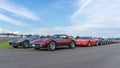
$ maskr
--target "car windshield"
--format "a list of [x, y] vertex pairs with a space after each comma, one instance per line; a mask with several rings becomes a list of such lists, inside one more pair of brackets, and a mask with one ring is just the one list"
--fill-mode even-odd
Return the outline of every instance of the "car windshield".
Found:
[[80, 37], [80, 39], [91, 39], [91, 37]]
[[10, 42], [17, 41], [21, 38], [12, 38], [8, 41]]
[[103, 38], [95, 38], [98, 40], [106, 40]]
[[50, 37], [52, 38], [60, 38], [60, 35], [54, 35], [52, 36]]
[[36, 36], [30, 36], [27, 38], [32, 39], [36, 38]]

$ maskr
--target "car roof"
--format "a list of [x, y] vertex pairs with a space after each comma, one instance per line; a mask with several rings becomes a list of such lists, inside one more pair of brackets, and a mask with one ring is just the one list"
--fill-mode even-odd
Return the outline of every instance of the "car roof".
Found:
[[92, 39], [92, 36], [82, 36], [79, 38], [84, 37], [91, 37]]
[[63, 34], [53, 34], [56, 35], [64, 35], [68, 36], [69, 35]]

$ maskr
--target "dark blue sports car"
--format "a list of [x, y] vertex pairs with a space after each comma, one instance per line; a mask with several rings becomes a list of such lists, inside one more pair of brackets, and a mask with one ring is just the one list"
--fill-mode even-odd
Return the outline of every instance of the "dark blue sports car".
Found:
[[15, 48], [18, 48], [18, 46], [22, 46], [24, 48], [30, 48], [31, 46], [29, 43], [29, 42], [34, 40], [38, 38], [39, 37], [33, 36], [28, 36], [30, 37], [26, 37], [16, 38], [18, 37], [14, 38], [11, 39], [7, 42]]

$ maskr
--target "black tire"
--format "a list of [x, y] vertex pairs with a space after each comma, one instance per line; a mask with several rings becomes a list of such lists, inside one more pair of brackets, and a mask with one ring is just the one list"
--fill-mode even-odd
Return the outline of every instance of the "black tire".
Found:
[[40, 49], [35, 47], [34, 49], [36, 50], [40, 50]]
[[22, 45], [24, 49], [25, 48], [29, 48], [29, 41], [24, 41]]
[[49, 43], [48, 48], [49, 51], [54, 51], [56, 48], [56, 43], [52, 41], [52, 42]]
[[90, 41], [89, 43], [88, 41], [88, 47], [92, 46], [91, 45]]
[[108, 45], [108, 42], [106, 42], [106, 45]]
[[106, 42], [106, 45], [110, 44], [108, 43], [110, 42]]
[[103, 45], [101, 42], [100, 45]]
[[103, 44], [106, 45], [106, 42]]
[[99, 43], [97, 41], [96, 46], [99, 46]]
[[75, 47], [75, 42], [73, 41], [72, 40], [69, 46], [70, 49], [74, 49]]
[[18, 46], [13, 46], [13, 48], [18, 48]]

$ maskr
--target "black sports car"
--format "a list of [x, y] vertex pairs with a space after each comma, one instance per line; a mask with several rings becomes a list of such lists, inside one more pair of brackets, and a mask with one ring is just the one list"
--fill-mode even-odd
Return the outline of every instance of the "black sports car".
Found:
[[22, 46], [24, 48], [28, 48], [32, 47], [29, 43], [29, 42], [34, 40], [38, 38], [39, 37], [33, 36], [28, 36], [30, 37], [26, 37], [16, 38], [18, 37], [14, 38], [11, 39], [7, 42], [15, 48], [18, 48], [18, 46]]
[[96, 37], [96, 39], [98, 43], [98, 45], [106, 45], [107, 44], [107, 40], [101, 37]]

